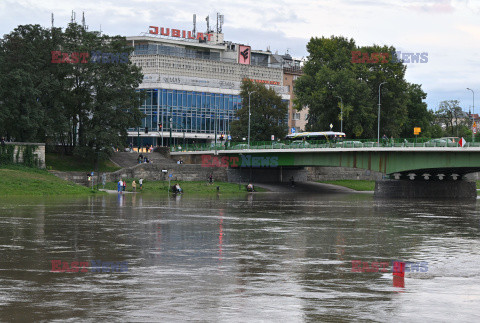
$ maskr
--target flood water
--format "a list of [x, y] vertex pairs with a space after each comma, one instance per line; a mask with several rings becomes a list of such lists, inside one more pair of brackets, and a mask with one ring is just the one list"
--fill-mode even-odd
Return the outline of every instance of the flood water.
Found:
[[[313, 195], [274, 193], [258, 193], [236, 196], [188, 197], [160, 197], [149, 195], [102, 196], [82, 198], [24, 198], [0, 200], [0, 321], [162, 321], [297, 322], [354, 320], [377, 321], [456, 321], [471, 322], [480, 320], [480, 212], [475, 202], [375, 200], [370, 194]], [[128, 269], [100, 273], [88, 268], [87, 272], [52, 272], [52, 259], [62, 263], [102, 261], [128, 264]], [[424, 264], [421, 271], [411, 269], [403, 279], [392, 276], [392, 259]], [[364, 263], [388, 262], [388, 271], [352, 271], [352, 260]]]

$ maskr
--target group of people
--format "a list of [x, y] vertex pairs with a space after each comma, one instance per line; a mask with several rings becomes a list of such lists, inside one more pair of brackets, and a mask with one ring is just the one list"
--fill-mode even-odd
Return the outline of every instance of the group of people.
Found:
[[175, 193], [183, 193], [183, 191], [179, 184], [177, 182], [176, 184], [172, 186], [172, 192]]
[[151, 161], [145, 156], [142, 155], [144, 154], [140, 154], [138, 157], [138, 163], [151, 163]]
[[[126, 187], [127, 185], [126, 180], [124, 181], [121, 179], [120, 179], [117, 184], [117, 189], [118, 193], [121, 193], [126, 191]], [[133, 180], [132, 183], [132, 191], [135, 192], [136, 192], [137, 184], [135, 180]], [[139, 181], [139, 186], [140, 190], [143, 190], [143, 178], [140, 178]]]

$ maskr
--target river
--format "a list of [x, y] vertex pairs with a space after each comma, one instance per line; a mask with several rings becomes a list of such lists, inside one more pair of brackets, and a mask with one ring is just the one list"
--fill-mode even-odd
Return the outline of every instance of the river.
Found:
[[[256, 193], [239, 196], [164, 197], [142, 194], [114, 195], [78, 198], [2, 198], [0, 202], [0, 321], [155, 321], [301, 322], [354, 320], [377, 321], [478, 321], [480, 317], [480, 214], [475, 202], [377, 200], [370, 194], [318, 194]], [[409, 262], [404, 278], [392, 275], [393, 260]], [[72, 262], [88, 262], [75, 272]], [[374, 267], [374, 263], [384, 263], [383, 267]], [[105, 267], [95, 268], [100, 262]]]

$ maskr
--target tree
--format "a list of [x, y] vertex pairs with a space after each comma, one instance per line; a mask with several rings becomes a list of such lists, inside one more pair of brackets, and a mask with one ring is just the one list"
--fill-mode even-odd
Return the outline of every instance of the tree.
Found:
[[465, 114], [459, 105], [459, 100], [446, 100], [441, 102], [435, 116], [438, 122], [445, 127], [444, 135], [457, 136], [471, 136], [472, 132], [469, 128], [469, 119], [465, 118]]
[[264, 84], [254, 83], [249, 80], [244, 80], [241, 86], [242, 108], [237, 111], [236, 115], [238, 119], [233, 121], [231, 125], [231, 135], [233, 140], [240, 141], [248, 136], [248, 121], [249, 99], [250, 92], [251, 117], [250, 126], [251, 141], [265, 141], [270, 140], [272, 134], [277, 138], [284, 138], [288, 130], [287, 118], [288, 108], [287, 103], [282, 101], [282, 98], [271, 88], [266, 88]]
[[426, 94], [418, 84], [408, 84], [407, 91], [408, 100], [406, 105], [407, 109], [407, 119], [404, 128], [401, 133], [402, 138], [406, 138], [413, 137], [413, 133], [414, 127], [420, 127], [422, 131], [420, 136], [432, 138], [431, 137], [441, 136], [441, 128], [435, 127], [434, 123], [435, 117], [433, 111], [427, 109], [427, 104], [422, 100], [426, 99]]
[[[143, 77], [139, 68], [127, 60], [126, 62], [115, 61], [106, 62], [105, 57], [124, 55], [125, 59], [134, 48], [128, 47], [124, 37], [101, 35], [97, 32], [91, 32], [76, 23], [72, 23], [63, 31], [59, 28], [44, 29], [38, 25], [20, 26], [0, 40], [0, 84], [1, 104], [0, 124], [1, 134], [19, 141], [37, 141], [63, 145], [65, 150], [72, 151], [81, 156], [100, 156], [109, 154], [113, 147], [122, 147], [126, 140], [127, 128], [140, 124], [141, 113], [138, 108], [141, 101], [141, 93], [136, 90]], [[74, 53], [87, 53], [90, 58], [88, 62], [74, 61]], [[54, 60], [54, 51], [65, 53], [70, 61]], [[96, 54], [97, 62], [93, 59]]]
[[[386, 82], [381, 88], [381, 132], [391, 136], [397, 137], [404, 131], [408, 116], [408, 109], [409, 103], [419, 109], [423, 108], [418, 103], [418, 98], [422, 98], [423, 91], [409, 91], [410, 84], [404, 80], [406, 67], [400, 62], [395, 62], [391, 60], [384, 61], [375, 53], [395, 53], [395, 47], [379, 46], [371, 46], [357, 47], [353, 39], [333, 36], [329, 38], [312, 38], [307, 46], [309, 56], [303, 70], [304, 74], [296, 82], [294, 90], [295, 94], [295, 107], [300, 110], [305, 106], [309, 106], [309, 116], [307, 129], [311, 131], [320, 131], [328, 129], [330, 122], [334, 125], [334, 129], [339, 130], [341, 118], [339, 95], [343, 100], [343, 128], [347, 135], [358, 138], [376, 138], [377, 132], [379, 85]], [[352, 63], [354, 52], [360, 52], [364, 57], [379, 57], [378, 62], [374, 63]]]

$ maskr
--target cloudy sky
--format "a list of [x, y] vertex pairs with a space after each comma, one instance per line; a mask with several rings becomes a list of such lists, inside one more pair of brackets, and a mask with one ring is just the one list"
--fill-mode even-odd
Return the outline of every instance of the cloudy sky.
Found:
[[78, 23], [84, 11], [90, 30], [102, 30], [105, 34], [131, 36], [147, 32], [149, 25], [187, 30], [192, 29], [192, 15], [197, 13], [197, 31], [206, 30], [205, 16], [210, 15], [213, 26], [217, 11], [226, 16], [223, 30], [226, 40], [249, 44], [255, 49], [270, 49], [282, 54], [288, 51], [293, 57], [300, 58], [308, 56], [306, 45], [310, 38], [335, 35], [353, 38], [358, 45], [394, 45], [399, 51], [415, 53], [428, 52], [428, 63], [407, 64], [407, 81], [421, 85], [428, 95], [426, 101], [430, 109], [436, 110], [440, 101], [457, 99], [466, 112], [472, 107], [472, 92], [465, 89], [472, 88], [477, 96], [475, 112], [480, 113], [480, 0], [304, 0], [288, 1], [282, 0], [204, 1], [170, 0], [85, 0], [79, 1], [37, 0], [0, 0], [0, 35], [8, 33], [21, 24], [39, 24], [47, 27], [51, 25], [51, 13], [55, 14], [55, 26], [65, 27], [70, 20], [72, 10], [76, 11]]

